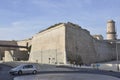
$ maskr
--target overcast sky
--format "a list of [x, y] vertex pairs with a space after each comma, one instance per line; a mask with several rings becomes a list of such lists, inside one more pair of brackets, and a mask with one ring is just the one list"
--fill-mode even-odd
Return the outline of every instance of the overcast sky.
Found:
[[0, 0], [0, 40], [20, 40], [32, 37], [33, 35], [46, 28], [57, 23], [62, 22], [71, 22], [79, 25], [83, 28], [89, 30], [92, 35], [95, 34], [102, 34], [106, 40], [106, 24], [109, 19], [113, 19], [116, 22], [117, 32], [118, 37], [120, 38], [120, 0]]

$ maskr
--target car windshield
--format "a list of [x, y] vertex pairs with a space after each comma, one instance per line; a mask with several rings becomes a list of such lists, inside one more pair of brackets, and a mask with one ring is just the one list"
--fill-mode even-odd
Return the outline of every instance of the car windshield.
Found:
[[14, 68], [15, 69], [20, 68], [26, 65], [20, 65]]
[[23, 66], [23, 68], [33, 68], [33, 66], [31, 65], [27, 65]]

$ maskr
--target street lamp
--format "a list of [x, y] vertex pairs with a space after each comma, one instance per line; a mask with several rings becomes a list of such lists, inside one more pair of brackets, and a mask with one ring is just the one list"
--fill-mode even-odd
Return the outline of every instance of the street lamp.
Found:
[[114, 42], [116, 43], [116, 54], [117, 66], [117, 71], [119, 71], [120, 70], [119, 67], [119, 59], [118, 48], [117, 43], [120, 43], [120, 42], [116, 42], [118, 41]]

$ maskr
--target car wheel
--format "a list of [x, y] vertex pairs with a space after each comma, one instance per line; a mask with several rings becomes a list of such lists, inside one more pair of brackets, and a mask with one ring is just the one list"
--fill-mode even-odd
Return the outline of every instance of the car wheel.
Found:
[[38, 72], [35, 70], [31, 73], [36, 74]]
[[18, 71], [18, 75], [21, 75], [22, 73], [22, 71]]

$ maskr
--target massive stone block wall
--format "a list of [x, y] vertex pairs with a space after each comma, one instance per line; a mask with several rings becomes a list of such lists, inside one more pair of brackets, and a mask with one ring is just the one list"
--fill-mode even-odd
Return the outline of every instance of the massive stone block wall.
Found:
[[[0, 46], [0, 60], [8, 61], [9, 60], [14, 59], [11, 61], [16, 60], [28, 60], [29, 54], [28, 53], [28, 49], [24, 48], [8, 47], [4, 47], [6, 46], [2, 47], [4, 46]], [[7, 45], [20, 46], [26, 46], [28, 42], [29, 44], [30, 40], [14, 41], [15, 40], [11, 41], [0, 41], [0, 45]], [[12, 54], [8, 55], [8, 51], [10, 53], [12, 50]], [[11, 57], [11, 58], [10, 59], [10, 57]]]
[[53, 64], [59, 63], [62, 64], [70, 63], [75, 64], [80, 64], [85, 63], [83, 64], [88, 64], [96, 62], [100, 62], [107, 61], [114, 59], [115, 59], [115, 47], [110, 43], [106, 41], [102, 40], [98, 40], [92, 37], [89, 32], [85, 29], [83, 29], [79, 26], [75, 24], [69, 23], [65, 23], [55, 26], [51, 27], [43, 31], [42, 31], [34, 36], [33, 37], [31, 44], [32, 46], [30, 55], [29, 60], [30, 61], [42, 63]]
[[91, 63], [96, 61], [97, 56], [94, 46], [93, 38], [87, 30], [83, 29], [79, 26], [75, 25], [71, 23], [68, 23], [66, 26], [66, 52], [67, 60], [68, 62], [77, 64], [86, 63], [86, 64]]
[[20, 46], [30, 46], [31, 44], [31, 42], [32, 38], [30, 38], [28, 39], [16, 41], [17, 45]]
[[71, 63], [75, 63], [80, 64], [78, 63], [83, 63], [90, 64], [88, 63], [98, 62], [109, 61], [113, 59], [115, 59], [116, 54], [115, 53], [115, 47], [110, 43], [106, 41], [102, 40], [98, 40], [94, 38], [90, 35], [89, 31], [86, 30], [81, 28], [80, 26], [72, 24], [73, 23], [70, 23], [66, 25], [66, 51], [67, 61]]
[[97, 62], [109, 61], [115, 59], [115, 54], [116, 56], [115, 51], [115, 47], [110, 43], [105, 41], [95, 40], [94, 39], [94, 43], [95, 47], [94, 45], [96, 51], [97, 57]]
[[[11, 50], [17, 50], [15, 48], [11, 47], [0, 47], [0, 53], [1, 57], [0, 60], [4, 60], [5, 58], [5, 51], [8, 50], [6, 51]], [[0, 43], [0, 45], [17, 45], [16, 41], [5, 41], [1, 40]]]
[[[116, 59], [117, 54], [116, 51], [116, 45], [114, 40], [112, 44], [111, 42], [113, 41], [106, 40], [101, 40], [103, 39], [98, 40], [92, 37], [88, 31], [75, 24], [71, 23], [67, 22], [69, 23], [63, 23], [57, 24], [46, 29], [33, 36], [33, 38], [19, 41], [0, 41], [0, 45], [9, 45], [22, 46], [26, 46], [29, 48], [24, 48], [6, 47], [0, 47], [0, 60], [4, 60], [7, 61], [12, 60], [10, 61], [19, 60], [28, 60], [29, 57], [29, 61], [42, 63], [53, 64], [64, 64], [68, 63], [77, 64], [83, 64], [81, 63], [87, 64], [95, 62], [99, 62], [108, 61], [114, 59]], [[117, 47], [118, 57], [120, 60], [120, 43], [118, 43], [117, 42]], [[119, 42], [120, 42], [120, 40], [118, 40]], [[30, 57], [29, 55], [30, 52]]]
[[[120, 43], [116, 46], [118, 47], [117, 51], [118, 49], [118, 57], [120, 61]], [[119, 42], [120, 42], [120, 41], [119, 40]]]
[[58, 25], [54, 27], [50, 27], [50, 28], [43, 31], [42, 31], [34, 36], [33, 37], [32, 42], [32, 46], [30, 56], [29, 61], [42, 63], [51, 64], [57, 64], [55, 63], [61, 64], [65, 64], [66, 62], [66, 58], [65, 54], [66, 56], [65, 49], [65, 29], [64, 24], [59, 24], [61, 25]]

